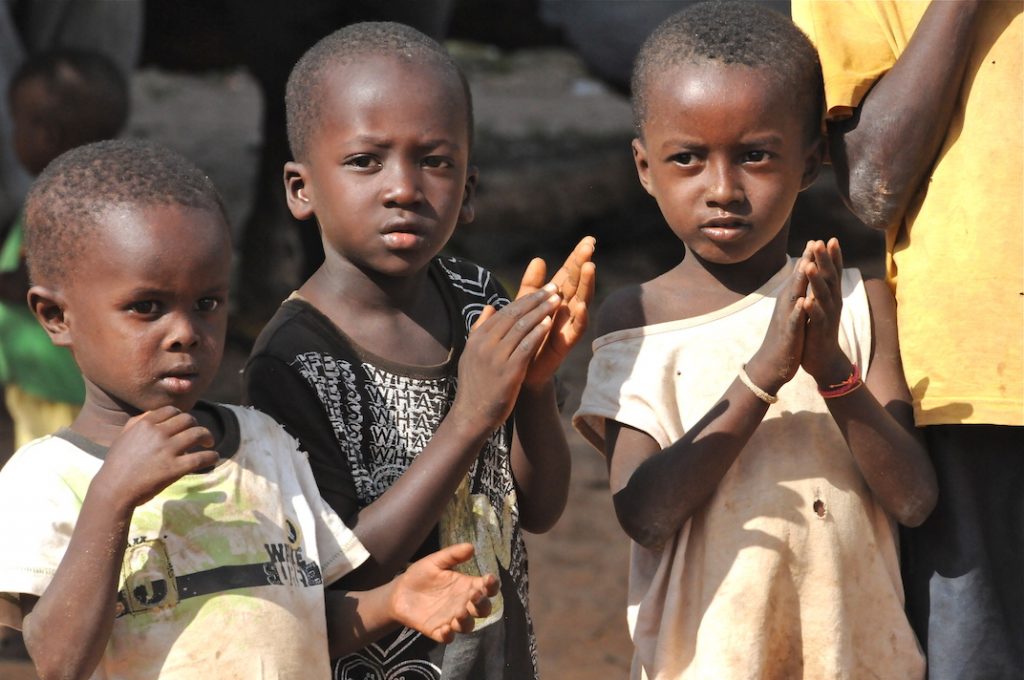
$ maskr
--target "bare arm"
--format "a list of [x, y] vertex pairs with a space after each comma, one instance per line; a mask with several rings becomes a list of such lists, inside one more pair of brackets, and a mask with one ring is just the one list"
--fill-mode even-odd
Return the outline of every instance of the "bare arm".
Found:
[[[902, 524], [915, 527], [925, 520], [937, 501], [937, 484], [934, 471], [919, 433], [914, 427], [910, 393], [906, 385], [899, 353], [894, 300], [884, 280], [872, 279], [864, 282], [871, 311], [874, 343], [870, 371], [865, 386], [838, 398], [826, 399], [826, 405], [840, 429], [865, 480], [886, 511]], [[817, 381], [820, 387], [838, 383], [851, 374], [852, 365], [837, 345], [838, 326], [842, 303], [840, 277], [842, 259], [838, 242], [833, 238], [827, 246], [819, 241], [812, 245], [813, 262], [805, 263], [814, 301], [809, 301], [807, 341], [805, 346], [804, 367]]]
[[948, 128], [963, 78], [972, 41], [975, 19], [982, 4], [979, 0], [932, 1], [895, 66], [873, 86], [851, 118], [830, 125], [830, 151], [840, 190], [853, 212], [870, 227], [885, 229], [899, 221], [933, 165]]
[[[115, 616], [116, 591], [133, 507], [126, 507], [100, 490], [89, 489], [65, 556], [51, 583], [41, 598], [22, 597], [23, 630], [25, 642], [41, 680], [52, 678], [88, 678], [98, 665], [110, 636]], [[80, 586], [85, 583], [91, 584], [87, 589]]]
[[550, 315], [559, 304], [551, 289], [543, 289], [506, 307], [499, 312], [486, 312], [471, 333], [459, 365], [460, 381], [455, 403], [427, 445], [410, 466], [381, 497], [356, 514], [346, 513], [335, 505], [335, 499], [326, 494], [324, 498], [335, 507], [370, 553], [369, 561], [343, 580], [344, 587], [355, 589], [371, 588], [384, 584], [403, 568], [432, 531], [487, 439], [510, 415], [531, 357], [536, 353], [550, 326]]
[[[606, 424], [606, 454], [609, 460], [610, 482], [616, 514], [624, 530], [637, 543], [652, 549], [665, 545], [710, 497], [765, 416], [768, 406], [737, 378], [730, 385], [717, 403], [682, 438], [663, 449], [649, 435], [613, 422]], [[773, 395], [796, 374], [802, 348], [805, 317], [802, 308], [807, 279], [795, 271], [787, 289], [780, 295], [769, 330], [761, 347], [747, 365], [747, 372], [753, 383]]]
[[513, 476], [515, 478], [522, 528], [533, 533], [542, 533], [551, 529], [560, 517], [566, 505], [571, 471], [571, 460], [569, 448], [556, 402], [554, 383], [550, 381], [536, 387], [523, 385], [515, 413], [515, 432], [511, 450]]
[[[516, 483], [521, 522], [524, 529], [533, 533], [542, 533], [551, 529], [560, 517], [566, 505], [571, 473], [571, 457], [557, 405], [553, 376], [570, 351], [583, 337], [589, 321], [589, 306], [593, 298], [596, 281], [595, 265], [591, 262], [596, 246], [596, 240], [589, 236], [581, 239], [551, 281], [558, 287], [561, 303], [553, 319], [550, 333], [528, 369], [515, 410], [515, 433], [511, 451], [513, 473]], [[532, 261], [523, 276], [518, 296], [530, 293], [540, 287], [546, 279], [546, 265], [539, 258]]]
[[196, 425], [194, 418], [171, 407], [164, 407], [132, 420], [112, 446], [101, 469], [92, 480], [65, 554], [51, 582], [39, 599], [25, 598], [23, 605], [23, 629], [25, 641], [40, 678], [85, 678], [91, 675], [102, 657], [113, 627], [118, 581], [131, 518], [134, 509], [181, 476], [214, 464], [218, 458], [215, 451], [184, 452], [213, 444], [208, 429]]

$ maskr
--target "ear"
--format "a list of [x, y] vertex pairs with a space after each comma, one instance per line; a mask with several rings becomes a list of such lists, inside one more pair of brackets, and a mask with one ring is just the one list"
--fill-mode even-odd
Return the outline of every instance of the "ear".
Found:
[[30, 288], [27, 298], [30, 309], [49, 336], [55, 346], [72, 347], [72, 335], [65, 311], [67, 307], [65, 299], [60, 292], [44, 286], [35, 285]]
[[464, 190], [463, 197], [458, 219], [458, 224], [467, 224], [473, 221], [475, 217], [475, 208], [473, 202], [474, 197], [479, 175], [478, 169], [475, 165], [470, 165], [467, 170], [467, 175]]
[[283, 176], [287, 204], [292, 215], [298, 220], [302, 221], [307, 220], [314, 216], [314, 210], [311, 187], [308, 181], [308, 171], [304, 164], [293, 161], [285, 162]]
[[824, 160], [825, 146], [825, 140], [824, 136], [818, 136], [811, 144], [808, 148], [805, 160], [804, 172], [801, 181], [800, 191], [803, 191], [812, 185], [819, 175]]
[[648, 194], [653, 195], [650, 179], [648, 156], [642, 139], [638, 137], [632, 141], [632, 148], [634, 160], [638, 175], [639, 181]]

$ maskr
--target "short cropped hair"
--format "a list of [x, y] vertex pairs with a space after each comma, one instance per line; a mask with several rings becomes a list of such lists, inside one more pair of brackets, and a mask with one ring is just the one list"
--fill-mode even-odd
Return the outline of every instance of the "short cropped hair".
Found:
[[319, 127], [324, 93], [323, 79], [329, 69], [354, 62], [368, 56], [391, 56], [413, 63], [431, 65], [444, 74], [457, 78], [464, 93], [470, 143], [472, 142], [473, 120], [472, 99], [468, 82], [462, 70], [441, 44], [410, 26], [393, 22], [362, 22], [346, 26], [323, 38], [307, 51], [297, 62], [288, 79], [285, 96], [288, 140], [294, 160], [305, 160], [309, 142], [314, 130]]
[[667, 70], [682, 65], [712, 61], [765, 69], [770, 75], [772, 85], [794, 93], [794, 99], [805, 119], [808, 138], [813, 139], [822, 133], [824, 109], [823, 79], [817, 52], [805, 34], [787, 17], [756, 2], [708, 2], [690, 6], [663, 21], [645, 41], [635, 61], [631, 83], [631, 92], [636, 132], [642, 136], [647, 113], [648, 94]]
[[25, 218], [25, 248], [30, 277], [33, 282], [48, 285], [61, 285], [76, 270], [77, 258], [88, 239], [102, 229], [102, 223], [112, 209], [123, 207], [181, 206], [206, 210], [223, 217], [226, 231], [227, 218], [221, 199], [210, 179], [189, 160], [177, 153], [155, 143], [136, 140], [107, 140], [78, 147], [62, 154], [47, 166], [33, 184], [26, 199]]
[[12, 95], [18, 86], [26, 82], [36, 80], [42, 83], [51, 100], [51, 107], [45, 112], [49, 122], [58, 126], [68, 138], [68, 148], [90, 142], [113, 138], [119, 134], [127, 121], [129, 110], [129, 91], [125, 77], [111, 60], [99, 52], [77, 49], [63, 48], [48, 51], [29, 57], [14, 73], [9, 83], [8, 96]]

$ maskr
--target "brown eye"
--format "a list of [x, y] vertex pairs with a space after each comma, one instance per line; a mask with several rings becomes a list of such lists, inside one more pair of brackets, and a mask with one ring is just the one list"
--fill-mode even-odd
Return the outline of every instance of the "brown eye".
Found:
[[220, 301], [215, 298], [202, 298], [196, 302], [196, 310], [203, 312], [211, 312], [217, 309], [220, 305]]
[[429, 156], [423, 160], [423, 166], [430, 168], [448, 168], [453, 166], [452, 161], [447, 158], [440, 156]]
[[346, 159], [345, 165], [360, 169], [369, 169], [381, 166], [378, 160], [372, 156], [367, 154], [360, 154]]
[[142, 315], [151, 315], [157, 313], [159, 310], [159, 304], [155, 301], [140, 301], [131, 304], [128, 309], [134, 313]]

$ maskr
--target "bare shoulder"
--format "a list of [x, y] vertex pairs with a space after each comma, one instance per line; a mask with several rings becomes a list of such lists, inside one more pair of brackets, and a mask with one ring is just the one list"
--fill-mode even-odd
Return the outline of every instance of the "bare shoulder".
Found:
[[643, 308], [643, 284], [634, 284], [614, 291], [606, 297], [599, 307], [595, 324], [595, 332], [598, 337], [623, 329], [641, 327], [646, 325], [645, 316]]
[[[690, 287], [676, 268], [646, 282], [625, 287], [610, 294], [601, 305], [595, 327], [599, 336], [619, 330], [653, 325], [698, 315], [709, 311], [718, 303], [713, 296], [694, 296], [689, 293]], [[710, 300], [712, 307], [706, 308]]]

